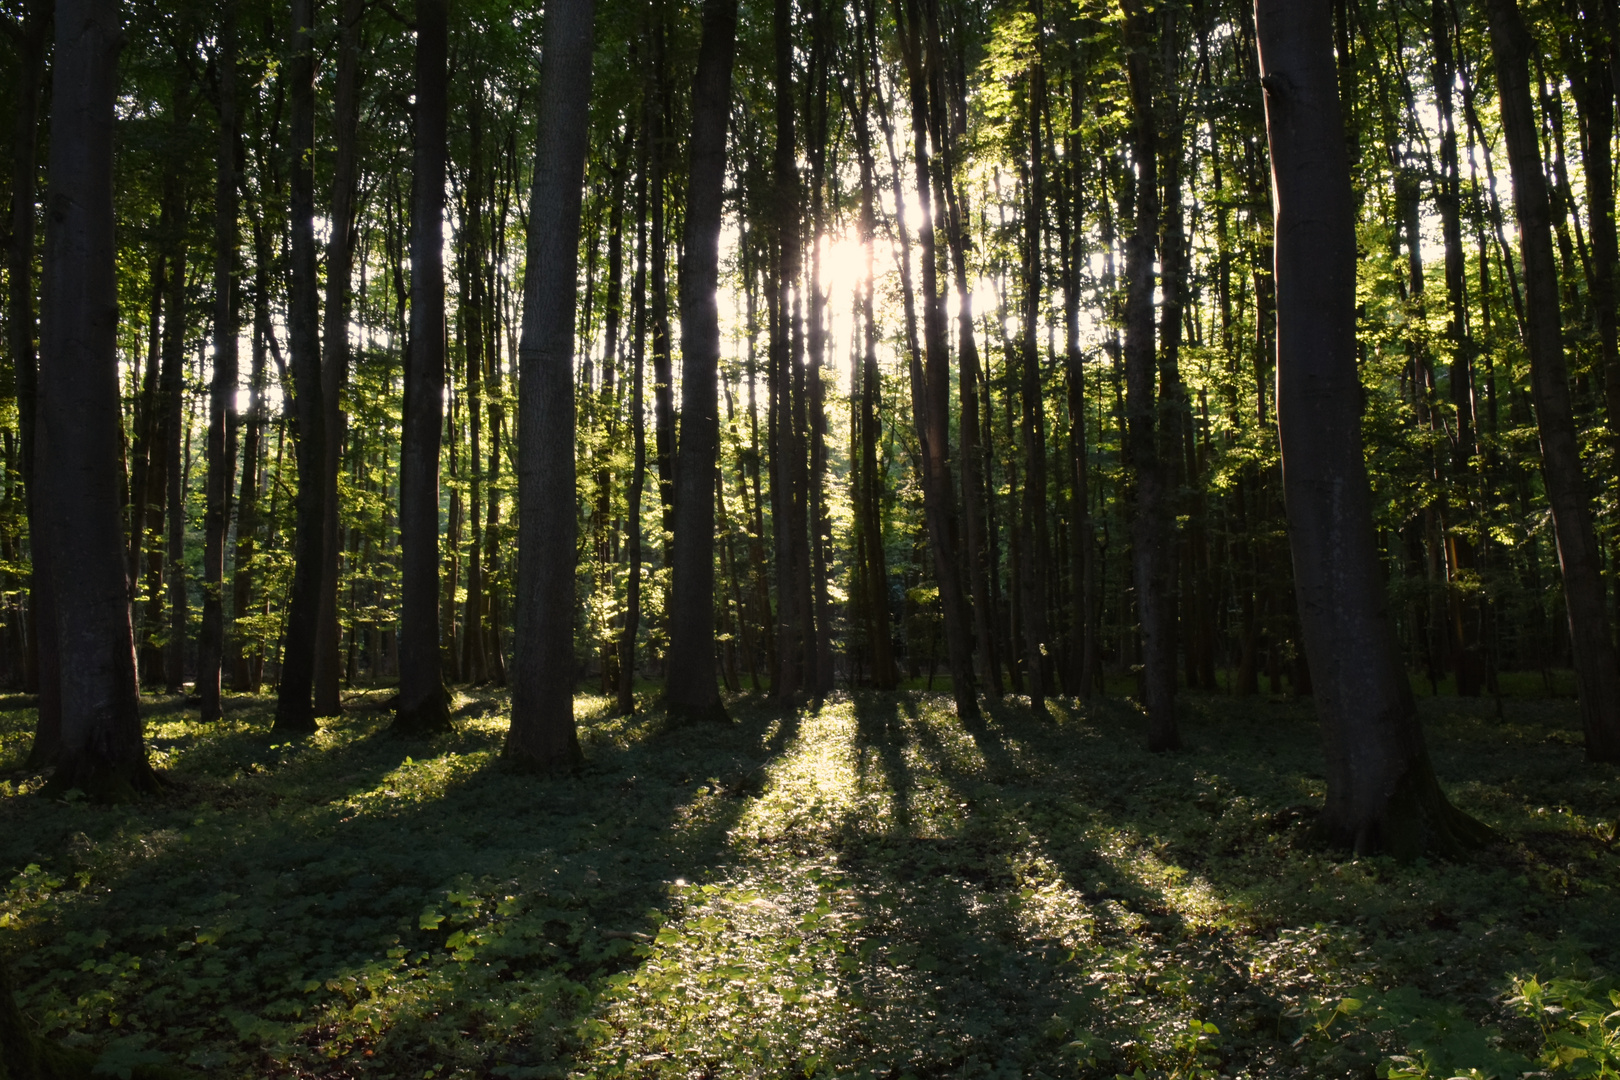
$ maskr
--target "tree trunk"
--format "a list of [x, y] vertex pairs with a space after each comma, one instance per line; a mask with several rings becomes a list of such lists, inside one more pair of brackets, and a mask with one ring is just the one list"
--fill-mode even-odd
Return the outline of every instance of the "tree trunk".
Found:
[[[1037, 333], [1041, 298], [1041, 226], [1046, 203], [1044, 150], [1041, 124], [1045, 95], [1044, 66], [1037, 48], [1026, 82], [1026, 136], [1029, 153], [1023, 245], [1023, 316], [1020, 340], [1022, 425], [1020, 439], [1024, 453], [1025, 483], [1020, 507], [1024, 557], [1021, 564], [1022, 615], [1029, 674], [1028, 691], [1036, 712], [1044, 711], [1044, 699], [1050, 695], [1049, 637], [1046, 614], [1046, 575], [1050, 561], [1046, 531], [1047, 482], [1044, 403]], [[1037, 42], [1043, 19], [1040, 0], [1033, 3]]]
[[680, 290], [683, 361], [682, 407], [678, 453], [670, 648], [666, 700], [671, 716], [686, 720], [723, 720], [727, 717], [716, 684], [714, 599], [715, 483], [719, 444], [718, 399], [719, 324], [717, 303], [719, 242], [737, 15], [736, 0], [705, 0], [702, 37], [693, 89], [689, 172]]
[[1273, 171], [1277, 313], [1277, 403], [1285, 492], [1298, 602], [1328, 764], [1328, 800], [1316, 828], [1327, 841], [1366, 853], [1384, 851], [1403, 858], [1457, 851], [1488, 836], [1488, 830], [1450, 805], [1433, 775], [1390, 623], [1372, 522], [1370, 489], [1363, 459], [1355, 332], [1356, 249], [1353, 200], [1333, 59], [1329, 0], [1259, 0], [1255, 11]]
[[[243, 441], [241, 475], [237, 507], [237, 529], [233, 565], [232, 615], [236, 621], [245, 618], [254, 607], [254, 555], [258, 545], [260, 523], [258, 504], [265, 421], [266, 355], [272, 330], [270, 320], [268, 234], [260, 220], [254, 224], [255, 263], [254, 323], [247, 423]], [[250, 656], [240, 624], [228, 635], [231, 645], [232, 688], [239, 692], [259, 692], [263, 649], [262, 641]], [[262, 198], [254, 209], [262, 211]]]
[[324, 482], [327, 414], [323, 402], [314, 217], [314, 65], [313, 42], [314, 0], [292, 0], [287, 67], [290, 93], [290, 287], [288, 321], [293, 387], [292, 416], [298, 481], [293, 574], [289, 604], [283, 630], [282, 657], [274, 732], [282, 736], [313, 733], [317, 728], [312, 701], [316, 640], [324, 550]]
[[321, 474], [323, 536], [318, 619], [316, 627], [313, 691], [315, 716], [335, 716], [341, 713], [339, 686], [341, 667], [337, 592], [341, 547], [338, 479], [347, 417], [341, 412], [341, 391], [347, 377], [349, 353], [350, 283], [353, 260], [357, 146], [359, 58], [359, 22], [364, 12], [365, 0], [344, 0], [339, 16], [339, 49], [335, 106], [336, 157], [330, 214], [330, 235], [325, 266], [326, 295], [324, 340], [321, 370], [325, 433], [323, 470]]
[[47, 525], [42, 513], [36, 482], [37, 415], [39, 367], [35, 349], [34, 264], [36, 245], [38, 118], [40, 92], [45, 73], [45, 55], [52, 27], [53, 0], [33, 0], [24, 19], [18, 53], [18, 79], [13, 147], [12, 220], [8, 260], [8, 335], [16, 382], [21, 465], [27, 505], [31, 567], [29, 595], [29, 647], [33, 654], [32, 675], [38, 689], [36, 730], [27, 761], [29, 768], [41, 768], [56, 761], [61, 735], [61, 689], [57, 645], [56, 607], [53, 595]]
[[523, 332], [519, 350], [519, 558], [517, 608], [517, 647], [511, 723], [503, 756], [520, 767], [539, 771], [574, 767], [582, 760], [573, 715], [576, 518], [555, 509], [576, 506], [574, 450], [575, 432], [572, 370], [582, 183], [588, 143], [594, 0], [555, 0], [547, 12], [540, 78], [538, 139], [531, 197]]
[[[924, 369], [921, 384], [914, 387], [922, 448], [925, 515], [942, 609], [952, 686], [959, 717], [967, 723], [980, 719], [973, 667], [968, 605], [962, 591], [954, 524], [953, 488], [949, 458], [949, 361], [943, 296], [937, 282], [938, 264], [934, 230], [931, 167], [926, 128], [929, 90], [919, 47], [915, 0], [897, 0], [896, 13], [902, 52], [910, 86], [914, 134], [914, 159], [920, 207], [918, 233], [922, 274]], [[902, 8], [911, 8], [909, 20]]]
[[120, 516], [121, 465], [120, 394], [116, 351], [117, 309], [113, 152], [119, 52], [123, 37], [114, 0], [63, 0], [57, 6], [49, 170], [48, 218], [43, 272], [37, 456], [41, 507], [53, 556], [51, 569], [58, 614], [62, 725], [53, 790], [81, 789], [96, 798], [116, 798], [158, 787], [143, 746]]
[[798, 452], [793, 416], [791, 337], [791, 292], [799, 267], [800, 194], [797, 167], [793, 89], [792, 0], [775, 0], [773, 7], [774, 94], [773, 205], [776, 263], [773, 268], [769, 312], [771, 491], [778, 602], [777, 613], [777, 667], [772, 676], [772, 694], [783, 707], [790, 704], [801, 683], [801, 659], [805, 644], [795, 571], [797, 546], [794, 542], [794, 459]]
[[1525, 274], [1526, 338], [1531, 361], [1531, 385], [1542, 452], [1543, 474], [1551, 508], [1564, 587], [1564, 599], [1589, 759], [1606, 762], [1620, 761], [1620, 666], [1609, 630], [1601, 563], [1575, 429], [1562, 336], [1557, 273], [1553, 257], [1547, 186], [1536, 138], [1537, 124], [1530, 98], [1528, 60], [1532, 46], [1515, 0], [1489, 0], [1491, 35], [1495, 51], [1504, 136], [1507, 142]]
[[415, 149], [411, 247], [411, 327], [407, 346], [400, 493], [400, 519], [402, 548], [399, 700], [394, 727], [403, 733], [432, 734], [451, 728], [440, 660], [438, 598], [439, 538], [439, 470], [444, 372], [443, 210], [447, 147], [447, 0], [417, 0]]
[[185, 401], [186, 298], [188, 209], [179, 174], [167, 178], [165, 197], [172, 209], [165, 215], [172, 231], [161, 241], [169, 247], [168, 270], [163, 307], [162, 368], [159, 381], [160, 407], [164, 420], [162, 446], [153, 448], [164, 457], [166, 519], [162, 574], [169, 625], [161, 653], [165, 689], [173, 696], [183, 691], [184, 654], [188, 609], [184, 552], [186, 511], [183, 449], [187, 424]]
[[641, 581], [643, 554], [642, 503], [647, 463], [646, 430], [644, 409], [646, 325], [646, 295], [648, 260], [647, 235], [649, 172], [657, 148], [650, 146], [654, 104], [650, 80], [644, 81], [643, 92], [644, 121], [640, 148], [636, 196], [636, 266], [632, 300], [632, 385], [629, 417], [633, 442], [632, 473], [626, 496], [627, 581], [625, 611], [619, 642], [616, 712], [629, 716], [634, 710], [635, 645], [641, 617]]
[[[876, 241], [876, 173], [870, 128], [867, 119], [873, 108], [872, 75], [868, 65], [870, 24], [860, 21], [861, 40], [857, 45], [858, 100], [852, 100], [851, 119], [854, 130], [860, 167], [860, 236], [866, 260], [860, 295], [860, 316], [864, 333], [856, 411], [858, 445], [856, 453], [860, 482], [853, 495], [862, 544], [855, 556], [862, 566], [866, 595], [861, 598], [867, 611], [866, 628], [870, 646], [873, 684], [878, 690], [893, 690], [897, 683], [890, 631], [888, 584], [881, 510], [882, 482], [877, 463], [881, 385], [877, 354], [879, 334], [875, 316], [874, 245]], [[999, 685], [999, 677], [993, 673], [992, 685]], [[970, 304], [964, 293], [964, 305]]]
[[1158, 153], [1152, 69], [1147, 51], [1151, 36], [1149, 19], [1140, 0], [1125, 0], [1126, 65], [1133, 112], [1133, 154], [1137, 171], [1134, 226], [1126, 245], [1125, 357], [1127, 410], [1127, 451], [1136, 483], [1132, 536], [1135, 590], [1141, 630], [1149, 748], [1158, 752], [1180, 747], [1175, 701], [1177, 684], [1174, 644], [1175, 607], [1171, 593], [1165, 477], [1156, 434], [1157, 405], [1155, 400], [1154, 251], [1159, 229]]
[[211, 387], [207, 451], [203, 612], [195, 687], [201, 698], [201, 719], [206, 722], [222, 719], [221, 674], [224, 645], [223, 590], [230, 490], [235, 468], [235, 446], [226, 436], [234, 433], [235, 396], [238, 373], [236, 310], [238, 206], [235, 164], [236, 144], [236, 0], [224, 0], [221, 10], [217, 62], [218, 76], [219, 144], [217, 149], [214, 368]]

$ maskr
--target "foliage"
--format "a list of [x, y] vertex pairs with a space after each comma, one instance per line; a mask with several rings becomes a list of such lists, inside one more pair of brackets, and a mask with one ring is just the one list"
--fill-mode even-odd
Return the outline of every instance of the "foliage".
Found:
[[1620, 816], [1612, 775], [1579, 761], [1575, 706], [1559, 700], [1509, 700], [1499, 721], [1488, 704], [1422, 699], [1440, 775], [1471, 777], [1451, 797], [1507, 835], [1504, 845], [1456, 865], [1342, 859], [1304, 845], [1310, 815], [1323, 793], [1309, 708], [1277, 699], [1190, 698], [1185, 756], [1152, 756], [1139, 749], [1138, 713], [1123, 701], [1053, 701], [1041, 716], [1010, 696], [981, 727], [964, 727], [938, 695], [846, 695], [785, 713], [736, 697], [733, 726], [663, 729], [658, 713], [609, 719], [602, 698], [577, 700], [588, 764], [578, 777], [538, 781], [499, 768], [505, 698], [458, 695], [456, 733], [428, 744], [394, 741], [368, 695], [303, 745], [273, 742], [266, 699], [230, 697], [225, 723], [204, 728], [166, 701], [153, 702], [148, 731], [172, 792], [165, 800], [119, 808], [41, 799], [19, 768], [30, 711], [0, 713], [0, 871], [7, 882], [0, 917], [25, 1010], [53, 1037], [106, 1054], [105, 1064], [184, 1063], [218, 1076], [816, 1076], [1353, 1077], [1515, 1077], [1535, 1061], [1552, 1076], [1614, 1076], [1620, 1012], [1594, 959], [1615, 955], [1613, 824]]

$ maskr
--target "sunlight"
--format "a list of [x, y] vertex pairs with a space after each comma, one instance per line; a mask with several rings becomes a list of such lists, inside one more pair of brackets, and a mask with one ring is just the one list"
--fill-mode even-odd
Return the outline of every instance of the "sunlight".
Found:
[[824, 235], [820, 238], [821, 252], [821, 283], [834, 307], [847, 302], [849, 295], [865, 283], [867, 274], [867, 254], [857, 235], [846, 234], [839, 237]]
[[732, 832], [733, 842], [824, 831], [845, 822], [862, 822], [875, 831], [886, 831], [894, 821], [894, 794], [881, 769], [865, 769], [864, 752], [857, 748], [858, 724], [853, 703], [847, 700], [826, 703], [819, 711], [805, 716], [798, 736], [785, 753], [768, 768], [764, 793], [748, 807]]

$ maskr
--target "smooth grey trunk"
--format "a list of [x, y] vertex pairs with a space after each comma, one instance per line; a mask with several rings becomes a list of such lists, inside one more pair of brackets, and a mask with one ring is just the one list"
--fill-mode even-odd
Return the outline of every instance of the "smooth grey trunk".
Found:
[[588, 146], [594, 0], [553, 0], [546, 13], [540, 82], [536, 158], [530, 205], [524, 320], [519, 349], [519, 560], [516, 597], [517, 633], [511, 722], [503, 757], [522, 768], [544, 771], [576, 767], [582, 759], [573, 714], [576, 533], [575, 433], [573, 363], [578, 253], [584, 168]]
[[292, 585], [282, 643], [282, 660], [274, 731], [279, 735], [302, 735], [317, 729], [312, 700], [317, 620], [325, 542], [323, 477], [326, 439], [326, 411], [323, 404], [314, 214], [314, 109], [313, 0], [292, 0], [287, 68], [290, 111], [290, 284], [287, 316], [291, 357], [292, 418], [298, 480]]
[[122, 441], [116, 339], [118, 325], [113, 168], [118, 57], [124, 37], [115, 0], [62, 0], [57, 7], [45, 247], [43, 260], [37, 447], [40, 504], [54, 558], [51, 569], [57, 607], [62, 721], [53, 790], [81, 789], [96, 798], [118, 798], [159, 786], [143, 747], [120, 509]]
[[412, 210], [410, 330], [407, 346], [400, 493], [400, 519], [402, 554], [402, 602], [399, 638], [400, 690], [394, 728], [407, 733], [433, 733], [450, 729], [450, 715], [441, 669], [438, 590], [439, 546], [439, 472], [445, 356], [445, 295], [443, 257], [444, 194], [447, 151], [447, 0], [417, 0], [416, 91], [413, 206]]
[[1355, 331], [1356, 236], [1355, 214], [1331, 39], [1331, 0], [1258, 0], [1255, 18], [1273, 176], [1277, 318], [1277, 407], [1285, 500], [1300, 618], [1327, 760], [1328, 792], [1316, 830], [1325, 841], [1363, 853], [1387, 852], [1403, 858], [1454, 852], [1488, 837], [1488, 830], [1449, 805], [1433, 774], [1390, 622], [1372, 519], [1371, 493], [1363, 456]]
[[1531, 362], [1531, 388], [1540, 438], [1544, 481], [1551, 506], [1588, 756], [1592, 761], [1620, 762], [1620, 665], [1610, 633], [1601, 560], [1574, 422], [1560, 315], [1559, 280], [1553, 254], [1548, 190], [1537, 137], [1537, 120], [1532, 106], [1528, 64], [1533, 45], [1514, 0], [1487, 0], [1495, 55], [1503, 130], [1507, 145], [1524, 271], [1526, 340]]
[[715, 481], [719, 444], [718, 395], [719, 328], [717, 300], [719, 245], [738, 0], [704, 0], [702, 34], [692, 100], [689, 174], [679, 289], [683, 359], [682, 406], [677, 454], [673, 586], [666, 702], [672, 716], [687, 720], [722, 720], [727, 717], [717, 688], [714, 607]]
[[231, 485], [235, 472], [234, 418], [238, 363], [236, 304], [237, 276], [238, 206], [236, 168], [236, 0], [222, 0], [217, 61], [218, 83], [219, 141], [216, 153], [214, 369], [210, 391], [210, 412], [206, 451], [204, 585], [202, 624], [198, 642], [198, 663], [195, 686], [200, 698], [200, 717], [205, 723], [222, 718], [221, 681], [224, 646], [224, 574]]

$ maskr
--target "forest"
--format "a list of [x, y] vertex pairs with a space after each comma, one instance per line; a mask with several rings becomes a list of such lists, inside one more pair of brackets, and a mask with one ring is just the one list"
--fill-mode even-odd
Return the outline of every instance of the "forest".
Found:
[[1096, 1077], [1108, 1080], [1620, 1078], [1620, 228], [1616, 218], [1620, 0], [0, 0], [0, 185], [7, 191], [0, 346], [0, 1080], [93, 1077]]

